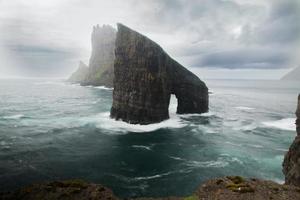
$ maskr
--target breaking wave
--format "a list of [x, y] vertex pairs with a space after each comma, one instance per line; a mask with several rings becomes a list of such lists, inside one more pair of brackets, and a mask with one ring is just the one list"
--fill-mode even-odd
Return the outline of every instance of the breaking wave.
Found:
[[123, 121], [117, 120], [110, 118], [110, 113], [108, 112], [103, 112], [105, 113], [100, 113], [94, 116], [86, 117], [82, 117], [80, 120], [79, 126], [80, 125], [95, 124], [96, 127], [108, 130], [111, 132], [143, 132], [151, 132], [159, 129], [168, 128], [181, 128], [187, 126], [188, 124], [181, 121], [179, 117], [175, 115], [170, 115], [170, 118], [159, 123], [151, 124], [147, 125], [133, 124], [129, 124]]
[[292, 131], [296, 130], [295, 122], [295, 118], [284, 118], [284, 119], [273, 121], [263, 122], [262, 124], [268, 127], [271, 127], [284, 130], [288, 130]]
[[4, 116], [1, 118], [6, 119], [20, 119], [24, 117], [24, 115], [22, 114], [15, 114], [17, 115]]
[[133, 145], [130, 147], [136, 148], [148, 150], [150, 151], [152, 149], [150, 147], [141, 145]]
[[240, 110], [253, 110], [256, 108], [247, 107], [243, 106], [234, 107], [237, 109]]

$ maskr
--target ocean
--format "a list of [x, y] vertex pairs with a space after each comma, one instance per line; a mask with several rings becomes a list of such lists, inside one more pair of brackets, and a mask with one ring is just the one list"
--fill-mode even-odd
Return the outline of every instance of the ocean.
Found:
[[62, 80], [50, 79], [0, 79], [0, 191], [12, 190], [28, 184], [53, 180], [72, 179], [83, 179], [89, 182], [100, 183], [111, 188], [119, 197], [160, 196], [181, 196], [190, 194], [204, 181], [212, 178], [230, 175], [237, 175], [267, 179], [282, 183], [284, 179], [281, 165], [286, 152], [296, 134], [294, 125], [297, 96], [300, 91], [300, 82], [237, 80], [205, 80], [210, 90], [210, 112], [203, 114], [176, 115], [176, 108], [177, 102], [175, 97], [171, 97], [170, 112], [170, 119], [157, 124], [147, 125], [132, 125], [108, 118], [112, 101], [112, 89], [103, 87], [84, 87], [67, 83]]

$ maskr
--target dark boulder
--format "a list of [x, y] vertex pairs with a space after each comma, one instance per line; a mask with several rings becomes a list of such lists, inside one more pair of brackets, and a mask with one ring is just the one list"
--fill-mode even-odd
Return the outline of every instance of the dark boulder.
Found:
[[35, 184], [27, 186], [15, 191], [11, 192], [6, 192], [0, 193], [0, 199], [3, 200], [118, 200], [119, 198], [115, 196], [111, 190], [101, 185], [92, 183], [88, 183], [82, 180], [65, 180], [63, 181], [56, 181], [52, 182]]
[[196, 76], [174, 60], [158, 45], [150, 39], [135, 31], [119, 23], [115, 46], [114, 81], [113, 104], [111, 110], [111, 118], [120, 119], [129, 123], [136, 124], [147, 124], [159, 122], [169, 118], [168, 108], [171, 94], [175, 94], [178, 100], [177, 113], [181, 114], [186, 113], [203, 113], [208, 111], [208, 89], [205, 84]]
[[297, 135], [294, 140], [289, 149], [289, 150], [285, 156], [283, 163], [283, 172], [285, 176], [285, 180], [286, 184], [292, 184], [290, 185], [300, 186], [300, 94], [298, 97], [298, 104], [296, 114], [297, 117], [296, 121], [296, 125]]

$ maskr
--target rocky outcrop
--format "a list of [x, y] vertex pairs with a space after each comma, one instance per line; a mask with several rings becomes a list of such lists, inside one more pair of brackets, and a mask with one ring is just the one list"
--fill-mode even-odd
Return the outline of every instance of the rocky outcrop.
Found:
[[283, 164], [283, 172], [285, 176], [285, 180], [286, 184], [291, 184], [293, 185], [300, 186], [300, 94], [298, 97], [298, 105], [296, 113], [296, 118], [297, 116], [296, 123], [296, 127], [297, 135], [294, 140], [285, 156]]
[[82, 85], [102, 86], [111, 87], [113, 86], [114, 69], [113, 67], [115, 58], [114, 53], [116, 34], [116, 30], [109, 25], [104, 25], [101, 27], [98, 25], [93, 27], [92, 38], [91, 36], [92, 50], [91, 57], [90, 57], [88, 70], [77, 70], [70, 78], [69, 77], [70, 82], [74, 82], [73, 76], [75, 74], [76, 77], [81, 77], [76, 82]]
[[300, 199], [300, 188], [293, 186], [283, 185], [270, 181], [255, 179], [245, 179], [241, 177], [237, 176], [230, 176], [228, 177], [210, 180], [205, 183], [197, 190], [193, 200], [295, 200]]
[[24, 187], [14, 192], [0, 193], [0, 199], [3, 200], [118, 200], [118, 198], [113, 194], [111, 190], [98, 184], [88, 183], [81, 180], [68, 180], [66, 181], [58, 181], [41, 184], [36, 184], [29, 186]]
[[174, 60], [157, 44], [148, 38], [140, 34], [121, 24], [118, 24], [118, 30], [116, 38], [114, 72], [114, 81], [113, 104], [111, 110], [111, 118], [119, 119], [134, 124], [147, 124], [159, 122], [169, 118], [168, 108], [171, 94], [175, 94], [178, 101], [177, 113], [202, 113], [208, 111], [208, 89], [205, 84], [195, 75], [186, 69]]
[[87, 75], [88, 71], [88, 66], [81, 61], [79, 62], [79, 66], [77, 70], [72, 74], [68, 80], [69, 82], [74, 83], [80, 83], [84, 80]]
[[[266, 181], [257, 179], [247, 179], [237, 176], [230, 176], [227, 177], [209, 180], [200, 186], [195, 193], [185, 197], [181, 197], [143, 198], [144, 197], [135, 198], [135, 200], [300, 200], [300, 188], [295, 186], [283, 185], [270, 181]], [[111, 190], [98, 184], [89, 183], [79, 180], [70, 180], [68, 181], [59, 181], [41, 184], [37, 184], [30, 186], [28, 186], [14, 192], [0, 193], [0, 200], [39, 200], [41, 199], [46, 200], [83, 200], [87, 199], [94, 200], [115, 200], [122, 199], [115, 196]]]

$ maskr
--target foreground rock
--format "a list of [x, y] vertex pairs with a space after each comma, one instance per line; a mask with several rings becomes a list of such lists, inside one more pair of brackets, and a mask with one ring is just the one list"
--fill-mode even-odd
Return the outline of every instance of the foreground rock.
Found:
[[[281, 185], [271, 181], [266, 181], [255, 179], [251, 179], [247, 180], [238, 176], [233, 176], [210, 180], [200, 186], [195, 193], [185, 197], [144, 198], [138, 198], [135, 200], [300, 200], [300, 188], [298, 187], [286, 185]], [[41, 184], [25, 187], [15, 192], [3, 194], [0, 194], [0, 199], [3, 200], [54, 200], [58, 199], [63, 200], [115, 200], [120, 199], [115, 196], [111, 190], [97, 184], [88, 183], [78, 180], [72, 180], [70, 181], [64, 181]]]
[[188, 113], [203, 113], [208, 111], [208, 89], [205, 84], [195, 75], [186, 69], [174, 60], [157, 44], [148, 38], [140, 34], [121, 24], [118, 24], [118, 29], [115, 48], [114, 81], [113, 104], [111, 110], [111, 118], [120, 119], [129, 123], [136, 124], [147, 124], [159, 122], [169, 118], [168, 108], [171, 94], [175, 94], [178, 101], [177, 113], [181, 114]]
[[10, 193], [6, 193], [0, 194], [0, 199], [3, 200], [54, 200], [58, 199], [63, 200], [117, 200], [118, 198], [113, 194], [111, 190], [107, 188], [97, 184], [92, 184], [79, 180], [69, 180], [67, 181], [60, 181], [42, 184], [36, 184], [31, 186], [25, 187], [17, 191]]
[[78, 71], [76, 71], [72, 74], [68, 80], [69, 82], [74, 83], [80, 83], [85, 80], [86, 77], [88, 73], [88, 66], [81, 61], [79, 62], [79, 66], [77, 70]]
[[72, 75], [69, 79], [70, 82], [74, 82], [79, 83], [82, 85], [102, 86], [111, 87], [113, 86], [114, 69], [113, 67], [115, 58], [114, 53], [116, 34], [116, 30], [112, 27], [108, 25], [104, 25], [101, 27], [98, 25], [93, 27], [92, 38], [91, 36], [92, 47], [92, 51], [91, 56], [89, 61], [89, 65], [87, 69], [83, 70], [80, 68], [74, 73]]
[[296, 117], [297, 117], [296, 121], [296, 125], [297, 135], [294, 140], [289, 149], [289, 150], [285, 156], [283, 164], [283, 172], [285, 176], [285, 180], [286, 184], [290, 184], [298, 186], [300, 186], [300, 94], [298, 97], [298, 105], [296, 113]]
[[300, 199], [300, 188], [294, 186], [282, 185], [275, 183], [275, 182], [256, 179], [245, 179], [241, 177], [237, 176], [233, 176], [229, 177], [223, 178], [218, 179], [210, 180], [204, 184], [196, 191], [195, 200], [199, 199], [200, 200], [296, 200]]

